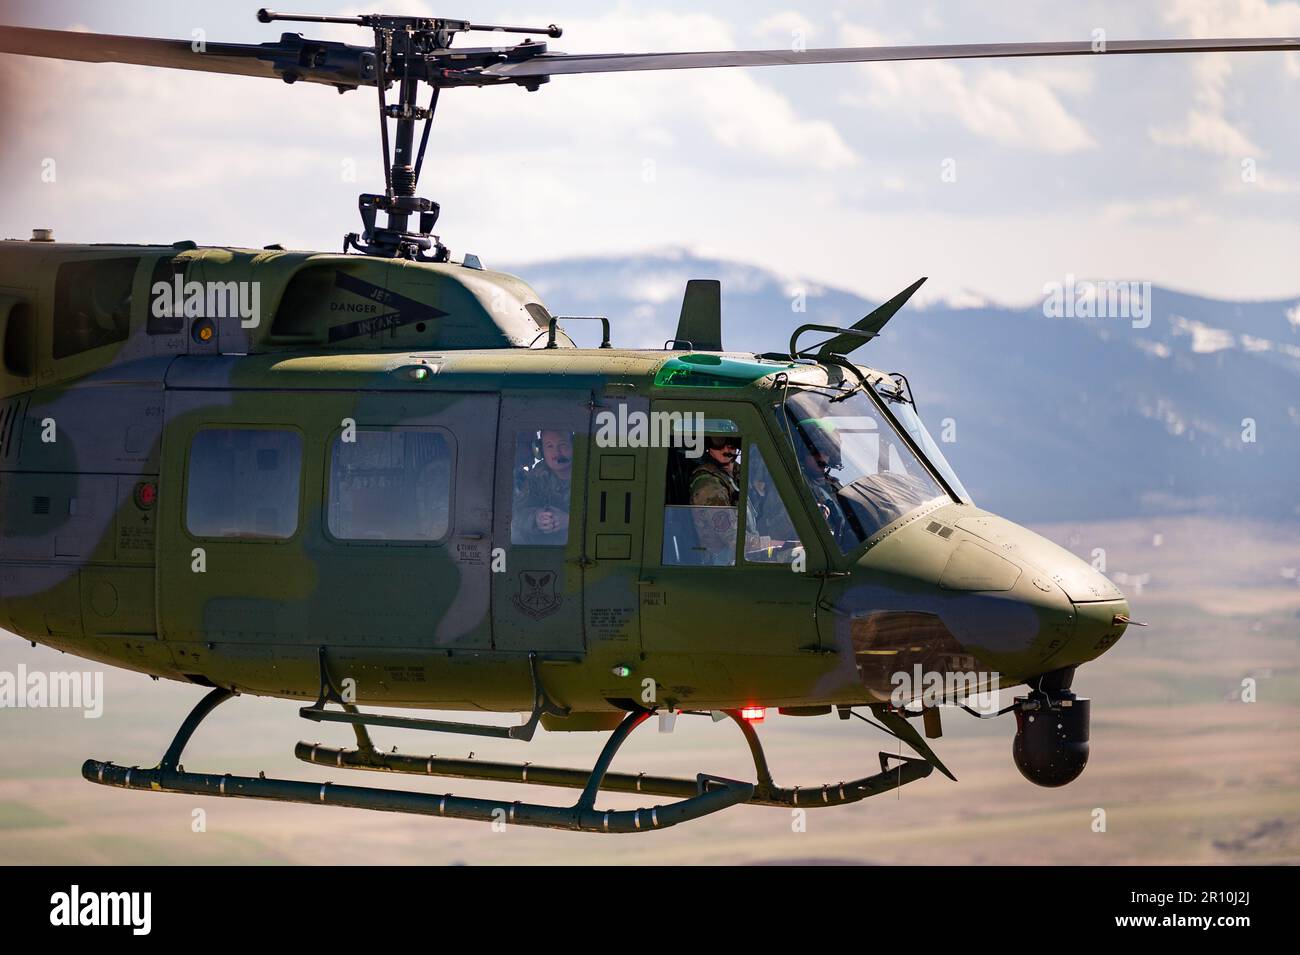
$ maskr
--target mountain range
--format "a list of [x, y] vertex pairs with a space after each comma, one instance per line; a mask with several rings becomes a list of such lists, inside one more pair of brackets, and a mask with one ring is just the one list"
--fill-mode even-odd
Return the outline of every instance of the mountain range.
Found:
[[[1072, 293], [1088, 286], [1062, 275], [1064, 293], [1027, 306], [995, 305], [973, 296], [907, 305], [876, 338], [853, 354], [858, 363], [907, 376], [924, 420], [977, 503], [1017, 521], [1086, 520], [1195, 513], [1283, 520], [1300, 519], [1300, 301], [1225, 302], [1161, 288], [1140, 289], [1126, 317], [1094, 317]], [[848, 326], [877, 305], [854, 293], [749, 266], [672, 249], [635, 256], [567, 259], [508, 268], [534, 285], [554, 315], [607, 315], [616, 346], [661, 347], [674, 333], [685, 282], [692, 278], [718, 278], [722, 284], [723, 344], [729, 351], [785, 351], [792, 330], [803, 322]], [[581, 344], [587, 329], [569, 328]]]

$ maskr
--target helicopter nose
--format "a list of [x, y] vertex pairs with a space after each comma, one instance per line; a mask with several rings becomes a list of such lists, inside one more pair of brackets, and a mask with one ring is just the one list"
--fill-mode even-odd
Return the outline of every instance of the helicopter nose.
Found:
[[1109, 648], [1124, 634], [1129, 624], [1129, 605], [1122, 596], [1118, 600], [1075, 603], [1075, 609], [1078, 617], [1075, 636], [1072, 642], [1076, 653], [1083, 654], [1080, 663], [1094, 659]]
[[967, 504], [941, 508], [897, 530], [862, 555], [849, 579], [825, 591], [822, 605], [834, 611], [836, 644], [853, 657], [859, 680], [872, 690], [886, 692], [899, 673], [923, 672], [996, 674], [1002, 685], [1011, 685], [1060, 668], [1075, 666], [1099, 656], [1123, 634], [1129, 607], [1123, 596], [1104, 576], [1072, 554], [1030, 530]]
[[1129, 606], [1123, 593], [1107, 578], [1092, 566], [1067, 550], [1026, 528], [987, 512], [956, 520], [957, 527], [995, 548], [1001, 556], [1019, 566], [1034, 588], [1045, 593], [1058, 589], [1069, 602], [1071, 621], [1068, 635], [1057, 646], [1053, 640], [1047, 645], [1054, 652], [1047, 662], [1053, 667], [1074, 666], [1096, 658], [1112, 646], [1126, 630], [1129, 620]]

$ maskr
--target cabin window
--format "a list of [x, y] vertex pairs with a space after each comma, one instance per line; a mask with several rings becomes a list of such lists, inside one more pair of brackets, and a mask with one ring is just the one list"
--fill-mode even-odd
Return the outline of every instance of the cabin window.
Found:
[[777, 489], [759, 447], [753, 444], [746, 455], [745, 542], [745, 561], [752, 563], [791, 564], [802, 547], [788, 510]]
[[195, 537], [281, 540], [293, 537], [298, 527], [302, 440], [297, 431], [247, 428], [213, 428], [200, 430], [193, 438], [190, 450], [186, 490], [186, 528]]
[[140, 258], [118, 258], [64, 263], [57, 272], [53, 318], [53, 358], [61, 359], [103, 346], [125, 341], [129, 333], [133, 279]]
[[328, 529], [331, 536], [339, 540], [432, 543], [446, 539], [450, 526], [453, 462], [452, 447], [447, 435], [439, 429], [394, 428], [371, 428], [339, 433], [332, 446], [328, 507]]
[[744, 439], [733, 421], [706, 418], [703, 434], [683, 434], [668, 450], [662, 560], [663, 565], [735, 566]]
[[514, 472], [514, 492], [511, 519], [511, 541], [512, 545], [562, 546], [567, 544], [571, 510], [574, 433], [561, 429], [532, 429], [516, 433], [516, 454]]
[[34, 374], [34, 347], [33, 322], [34, 318], [31, 306], [24, 303], [19, 303], [12, 306], [6, 319], [3, 324], [3, 359], [5, 371], [11, 376], [25, 378]]

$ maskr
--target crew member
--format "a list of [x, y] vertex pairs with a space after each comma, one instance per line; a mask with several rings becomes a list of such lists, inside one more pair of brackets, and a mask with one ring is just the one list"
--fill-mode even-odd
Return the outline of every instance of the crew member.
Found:
[[832, 427], [823, 426], [819, 421], [811, 420], [799, 423], [800, 433], [803, 439], [803, 451], [801, 463], [815, 502], [838, 542], [846, 524], [846, 514], [838, 496], [842, 486], [829, 472], [841, 465], [839, 440]]
[[569, 432], [547, 429], [540, 432], [538, 450], [542, 460], [529, 470], [514, 502], [512, 529], [512, 544], [561, 545], [567, 542], [573, 458], [572, 436]]
[[733, 564], [736, 540], [737, 510], [740, 492], [737, 477], [737, 464], [740, 454], [741, 440], [737, 435], [706, 436], [703, 459], [690, 476], [690, 500], [693, 507], [699, 545], [704, 550], [706, 563], [717, 565]]

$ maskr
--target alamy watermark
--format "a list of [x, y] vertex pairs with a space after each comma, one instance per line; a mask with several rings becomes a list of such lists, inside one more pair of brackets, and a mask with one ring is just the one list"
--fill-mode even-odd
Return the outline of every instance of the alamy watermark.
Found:
[[68, 892], [55, 892], [50, 898], [51, 909], [49, 919], [51, 926], [62, 927], [88, 926], [93, 927], [129, 927], [136, 936], [150, 935], [151, 927], [152, 892], [146, 891], [82, 891], [79, 885], [73, 884]]
[[1080, 280], [1068, 273], [1064, 282], [1048, 282], [1043, 285], [1043, 315], [1050, 318], [1096, 318], [1129, 320], [1135, 329], [1147, 328], [1151, 321], [1151, 283], [1119, 280]]
[[999, 701], [997, 686], [1000, 678], [999, 672], [936, 670], [924, 670], [920, 664], [915, 664], [911, 671], [896, 671], [891, 677], [892, 692], [889, 700], [895, 708], [902, 708], [911, 702], [919, 702], [926, 707], [934, 707], [946, 702], [961, 702], [983, 715], [997, 712]]
[[260, 323], [260, 281], [196, 282], [186, 282], [178, 273], [171, 282], [159, 281], [152, 286], [151, 310], [154, 318], [170, 318], [175, 317], [221, 319], [238, 318], [242, 328], [256, 328]]
[[706, 429], [704, 414], [700, 412], [659, 412], [629, 411], [626, 405], [620, 403], [617, 412], [607, 410], [599, 412], [595, 418], [597, 429], [594, 442], [601, 448], [684, 448], [687, 458], [698, 458], [703, 455]]
[[15, 672], [0, 670], [0, 709], [51, 708], [82, 709], [84, 718], [98, 719], [103, 713], [103, 671], [46, 672], [37, 670], [30, 671], [21, 663]]

